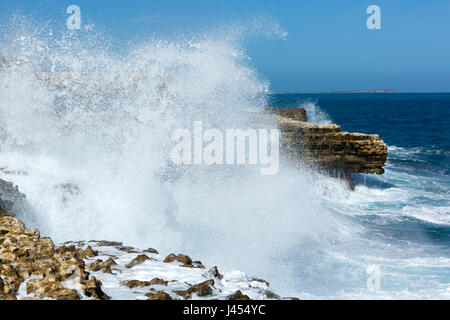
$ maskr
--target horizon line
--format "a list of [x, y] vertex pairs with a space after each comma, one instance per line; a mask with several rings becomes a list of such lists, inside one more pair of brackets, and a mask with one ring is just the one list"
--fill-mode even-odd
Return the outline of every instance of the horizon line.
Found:
[[401, 93], [399, 94], [410, 93], [422, 93], [426, 94], [426, 93], [430, 94], [437, 93], [446, 93], [446, 94], [450, 93], [450, 91], [405, 91], [383, 92], [368, 91], [360, 90], [362, 91], [357, 90], [353, 91], [349, 90], [351, 91], [327, 91], [309, 92], [289, 91], [283, 92], [285, 91], [277, 91], [267, 93], [269, 94], [274, 94], [272, 95], [281, 94], [334, 94], [359, 94], [357, 93], [366, 94], [396, 94]]

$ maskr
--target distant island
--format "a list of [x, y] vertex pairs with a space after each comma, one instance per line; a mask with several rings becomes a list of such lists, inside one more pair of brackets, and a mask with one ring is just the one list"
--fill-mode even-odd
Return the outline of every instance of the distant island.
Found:
[[[393, 89], [373, 89], [369, 90], [356, 90], [344, 91], [318, 92], [308, 92], [302, 94], [329, 94], [348, 93], [397, 93], [397, 91]], [[298, 92], [272, 92], [269, 94], [298, 94]]]
[[372, 90], [363, 90], [345, 91], [334, 91], [330, 93], [396, 93], [397, 91], [393, 89], [374, 89]]

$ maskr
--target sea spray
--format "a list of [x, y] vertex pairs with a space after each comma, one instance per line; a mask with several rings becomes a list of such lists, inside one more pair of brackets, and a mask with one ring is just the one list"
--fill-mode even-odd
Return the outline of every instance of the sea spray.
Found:
[[296, 292], [300, 284], [307, 284], [298, 273], [298, 263], [315, 260], [315, 254], [352, 235], [352, 225], [336, 218], [322, 203], [314, 187], [315, 173], [281, 166], [277, 175], [262, 176], [250, 167], [206, 166], [188, 167], [174, 166], [169, 160], [172, 132], [200, 120], [206, 128], [241, 128], [252, 127], [247, 111], [257, 112], [266, 108], [268, 85], [248, 63], [247, 58], [235, 37], [214, 32], [214, 38], [206, 34], [176, 41], [155, 39], [133, 44], [125, 55], [118, 55], [102, 42], [102, 35], [89, 34], [86, 41], [73, 34], [63, 34], [59, 37], [49, 31], [29, 32], [28, 27], [16, 29], [2, 45], [7, 54], [0, 80], [0, 124], [2, 131], [0, 165], [10, 171], [24, 174], [2, 174], [2, 178], [14, 182], [26, 196], [30, 209], [24, 220], [59, 242], [69, 240], [110, 239], [141, 247], [155, 247], [166, 253], [178, 251], [203, 259], [205, 263], [219, 265], [228, 270], [235, 268], [269, 279], [277, 290], [290, 294]]

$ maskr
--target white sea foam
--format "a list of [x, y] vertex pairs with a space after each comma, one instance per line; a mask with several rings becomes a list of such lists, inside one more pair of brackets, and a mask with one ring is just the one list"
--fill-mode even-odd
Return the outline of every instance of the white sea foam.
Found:
[[[0, 121], [3, 132], [1, 166], [6, 168], [1, 177], [16, 183], [27, 198], [33, 213], [23, 218], [27, 224], [38, 226], [43, 234], [50, 235], [57, 241], [101, 238], [117, 240], [136, 246], [153, 246], [163, 251], [177, 250], [203, 257], [205, 261], [231, 269], [237, 267], [256, 274], [280, 273], [274, 258], [285, 255], [287, 250], [304, 239], [319, 246], [335, 240], [347, 227], [332, 217], [316, 198], [306, 173], [285, 171], [273, 177], [263, 177], [250, 168], [208, 167], [182, 168], [169, 165], [168, 156], [172, 147], [170, 139], [173, 129], [190, 126], [194, 120], [202, 120], [204, 125], [219, 128], [245, 127], [248, 118], [242, 110], [257, 110], [265, 107], [268, 86], [248, 64], [248, 60], [237, 42], [226, 34], [221, 39], [216, 32], [178, 41], [151, 40], [135, 45], [123, 57], [115, 55], [94, 36], [89, 36], [89, 44], [67, 35], [57, 38], [41, 31], [28, 36], [28, 29], [14, 26], [15, 33], [3, 42], [9, 53], [14, 52], [0, 80]], [[58, 73], [48, 80], [47, 75], [36, 71], [37, 66], [45, 66]], [[19, 171], [25, 174], [10, 174]]]

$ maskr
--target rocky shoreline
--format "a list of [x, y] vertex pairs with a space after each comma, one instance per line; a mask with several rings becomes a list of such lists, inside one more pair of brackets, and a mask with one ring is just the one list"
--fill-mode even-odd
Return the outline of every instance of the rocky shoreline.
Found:
[[[219, 299], [238, 300], [261, 299], [282, 299], [272, 292], [267, 281], [248, 276], [238, 270], [221, 274], [216, 266], [208, 269], [199, 261], [193, 261], [188, 255], [180, 254], [160, 255], [157, 250], [150, 248], [142, 250], [124, 245], [120, 242], [110, 241], [89, 241], [67, 242], [57, 247], [50, 237], [41, 237], [39, 230], [29, 230], [11, 211], [19, 214], [21, 205], [27, 200], [12, 183], [0, 180], [0, 300], [37, 299], [75, 300], [80, 299], [140, 299], [161, 300], [184, 299]], [[330, 174], [345, 178], [351, 183], [351, 173], [371, 173], [382, 174], [387, 155], [387, 145], [375, 134], [366, 134], [342, 132], [340, 126], [333, 124], [309, 124], [305, 109], [269, 108], [263, 117], [268, 116], [271, 120], [275, 119], [280, 127], [282, 135], [281, 153], [296, 162], [327, 170]]]
[[[208, 269], [199, 261], [193, 261], [189, 256], [182, 254], [162, 256], [153, 248], [142, 250], [124, 245], [120, 242], [112, 241], [89, 241], [67, 242], [57, 247], [50, 237], [41, 237], [39, 230], [30, 230], [12, 213], [0, 206], [0, 300], [15, 300], [19, 299], [34, 300], [48, 299], [63, 300], [96, 299], [104, 300], [111, 299], [146, 299], [150, 300], [199, 299], [243, 300], [258, 299], [281, 299], [269, 289], [269, 283], [263, 280], [248, 276], [238, 270], [221, 274], [216, 266]], [[0, 190], [3, 196], [11, 192], [10, 197], [24, 199], [16, 187], [10, 188], [12, 184], [2, 181]], [[9, 202], [10, 208], [14, 204]]]
[[193, 261], [189, 256], [182, 254], [162, 256], [153, 248], [141, 250], [113, 241], [93, 241], [67, 242], [57, 247], [49, 237], [41, 237], [39, 231], [27, 229], [24, 225], [13, 213], [0, 209], [0, 300], [15, 300], [19, 299], [34, 300], [46, 299], [67, 300], [92, 299], [146, 299], [150, 300], [199, 299], [243, 300], [258, 299], [279, 299], [281, 298], [269, 290], [269, 283], [263, 280], [248, 276], [238, 270], [221, 274], [216, 266], [207, 270], [200, 261]]

